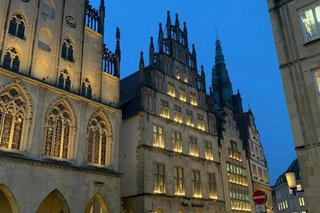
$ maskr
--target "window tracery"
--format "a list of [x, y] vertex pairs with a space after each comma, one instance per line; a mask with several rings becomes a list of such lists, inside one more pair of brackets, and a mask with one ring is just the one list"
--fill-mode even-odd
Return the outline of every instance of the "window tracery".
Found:
[[17, 72], [19, 72], [20, 64], [20, 57], [15, 47], [11, 47], [6, 51], [3, 62], [3, 67], [10, 70]]
[[65, 69], [61, 71], [58, 78], [58, 87], [65, 90], [70, 91], [71, 87], [71, 79], [69, 74], [67, 70]]
[[51, 108], [49, 114], [46, 116], [48, 117], [46, 125], [45, 152], [46, 155], [54, 157], [67, 159], [68, 155], [69, 145], [71, 136], [72, 118], [72, 114], [70, 111], [63, 103], [59, 102], [59, 103], [55, 105]]
[[19, 90], [13, 87], [5, 91], [0, 94], [0, 147], [5, 148], [11, 150], [20, 150], [23, 131], [25, 121], [26, 117], [26, 102]]
[[91, 99], [92, 97], [92, 88], [88, 78], [87, 78], [82, 82], [81, 89], [81, 95]]
[[95, 114], [89, 121], [88, 128], [88, 135], [87, 139], [88, 147], [88, 162], [91, 163], [101, 165], [110, 165], [111, 157], [111, 141], [108, 136], [110, 133], [109, 125], [107, 123], [106, 119], [102, 118], [104, 117], [99, 114]]
[[68, 38], [66, 39], [62, 42], [61, 55], [62, 58], [71, 62], [74, 62], [73, 54], [74, 52], [74, 47], [71, 41], [72, 40]]
[[17, 37], [21, 39], [25, 39], [25, 29], [26, 21], [23, 17], [21, 13], [14, 13], [12, 17], [9, 24], [9, 34], [10, 34]]

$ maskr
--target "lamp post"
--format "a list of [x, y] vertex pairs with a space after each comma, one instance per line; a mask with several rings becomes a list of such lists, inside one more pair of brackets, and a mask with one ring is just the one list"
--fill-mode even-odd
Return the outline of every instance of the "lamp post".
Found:
[[[288, 185], [289, 189], [291, 189], [293, 193], [294, 197], [295, 196], [297, 192], [303, 192], [303, 190], [299, 189], [298, 191], [297, 187], [296, 178], [295, 172], [289, 171], [285, 173], [286, 178]], [[307, 209], [306, 212], [308, 212]]]
[[296, 177], [294, 172], [289, 171], [285, 173], [286, 178], [288, 185], [289, 188], [293, 191], [293, 195], [296, 195], [297, 190]]

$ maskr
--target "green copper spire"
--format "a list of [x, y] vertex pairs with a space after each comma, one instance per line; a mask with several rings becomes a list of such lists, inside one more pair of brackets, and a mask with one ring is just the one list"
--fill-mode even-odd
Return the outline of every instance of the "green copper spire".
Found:
[[216, 46], [215, 51], [215, 63], [214, 67], [212, 71], [212, 77], [211, 96], [214, 100], [214, 103], [218, 105], [219, 107], [223, 107], [226, 103], [232, 104], [232, 97], [233, 93], [232, 86], [226, 67], [225, 61], [221, 45], [221, 41], [217, 38], [216, 43], [215, 41]]
[[223, 54], [221, 45], [221, 41], [217, 38], [216, 43], [216, 49], [215, 62], [216, 64], [225, 63], [224, 55]]

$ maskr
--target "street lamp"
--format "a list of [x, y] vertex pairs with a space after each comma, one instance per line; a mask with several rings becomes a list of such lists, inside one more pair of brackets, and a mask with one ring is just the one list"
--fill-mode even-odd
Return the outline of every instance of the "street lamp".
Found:
[[293, 195], [295, 195], [297, 191], [296, 177], [294, 172], [289, 171], [285, 173], [286, 178], [288, 185], [289, 188], [293, 191]]

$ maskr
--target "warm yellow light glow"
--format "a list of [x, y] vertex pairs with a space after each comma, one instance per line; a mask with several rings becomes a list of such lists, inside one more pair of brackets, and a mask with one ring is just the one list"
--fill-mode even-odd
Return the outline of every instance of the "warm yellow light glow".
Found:
[[196, 97], [192, 96], [190, 98], [190, 104], [196, 106], [197, 106], [197, 102]]
[[183, 82], [184, 81], [186, 83], [188, 83], [188, 79], [186, 74], [184, 74]]
[[176, 78], [179, 79], [180, 79], [180, 73], [177, 69], [176, 74]]
[[169, 119], [170, 117], [169, 108], [167, 107], [161, 106], [161, 110], [160, 108], [161, 112], [160, 115], [161, 117]]
[[182, 142], [178, 140], [175, 140], [173, 144], [173, 151], [175, 152], [182, 153]]
[[210, 160], [214, 160], [213, 153], [212, 149], [206, 149], [205, 152], [205, 159]]
[[218, 199], [217, 195], [212, 193], [213, 194], [209, 194], [209, 198], [212, 199]]
[[162, 128], [157, 126], [153, 126], [153, 146], [161, 148], [164, 148], [164, 143], [163, 132]]
[[296, 177], [294, 172], [286, 172], [285, 174], [288, 185], [290, 189], [298, 187], [297, 186], [296, 181]]
[[186, 118], [186, 125], [189, 126], [194, 127], [193, 120], [193, 118], [189, 116]]
[[185, 91], [181, 90], [179, 92], [179, 99], [184, 102], [186, 102], [186, 95]]
[[202, 121], [198, 121], [198, 125], [197, 126], [199, 130], [205, 131], [205, 129], [204, 122]]
[[180, 123], [182, 123], [182, 114], [179, 112], [174, 112], [174, 121]]
[[202, 193], [200, 192], [198, 193], [193, 193], [193, 197], [198, 198], [202, 198]]
[[169, 84], [167, 90], [167, 94], [173, 97], [175, 97], [175, 89], [173, 85]]

